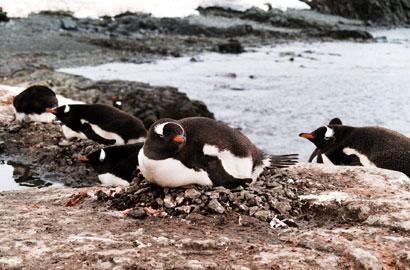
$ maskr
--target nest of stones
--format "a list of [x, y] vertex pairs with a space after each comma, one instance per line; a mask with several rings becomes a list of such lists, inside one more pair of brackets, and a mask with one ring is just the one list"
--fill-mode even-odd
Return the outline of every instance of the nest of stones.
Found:
[[302, 204], [298, 192], [300, 183], [289, 176], [286, 170], [266, 170], [252, 185], [245, 187], [239, 187], [235, 189], [227, 189], [223, 187], [207, 187], [193, 186], [189, 188], [163, 188], [147, 183], [140, 174], [134, 179], [132, 184], [129, 188], [110, 196], [101, 191], [97, 193], [98, 200], [107, 201], [111, 208], [118, 210], [125, 210], [126, 215], [133, 218], [142, 219], [149, 216], [186, 218], [190, 214], [195, 213], [205, 215], [214, 215], [235, 212], [241, 215], [252, 216], [262, 221], [267, 222], [273, 227], [298, 227], [298, 223], [294, 221], [301, 215]]

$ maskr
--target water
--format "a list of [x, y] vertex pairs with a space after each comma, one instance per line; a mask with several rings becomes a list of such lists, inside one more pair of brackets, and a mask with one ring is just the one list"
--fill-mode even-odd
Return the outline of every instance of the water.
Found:
[[327, 123], [332, 117], [340, 117], [346, 124], [360, 126], [377, 125], [396, 130], [410, 136], [410, 28], [401, 30], [377, 32], [375, 36], [388, 36], [377, 43], [336, 42], [332, 43], [294, 43], [260, 49], [239, 55], [223, 55], [215, 53], [207, 53], [199, 56], [200, 62], [192, 62], [188, 57], [176, 58], [145, 64], [113, 63], [97, 66], [65, 69], [61, 71], [85, 76], [95, 80], [104, 79], [116, 79], [142, 81], [157, 85], [169, 85], [177, 87], [191, 98], [204, 101], [217, 118], [242, 129], [259, 147], [270, 153], [299, 153], [305, 161], [313, 148], [312, 144], [298, 137], [299, 132], [307, 132]]
[[37, 188], [45, 187], [53, 185], [58, 185], [47, 181], [42, 180], [35, 174], [31, 170], [30, 166], [10, 161], [0, 160], [0, 191], [15, 190], [20, 190], [32, 187], [39, 187]]

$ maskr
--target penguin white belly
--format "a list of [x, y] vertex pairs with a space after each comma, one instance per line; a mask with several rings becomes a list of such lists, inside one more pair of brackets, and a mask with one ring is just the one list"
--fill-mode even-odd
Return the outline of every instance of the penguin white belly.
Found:
[[98, 178], [102, 184], [102, 185], [107, 186], [129, 186], [129, 182], [110, 173], [104, 173], [106, 174], [102, 174], [98, 175]]
[[256, 166], [253, 171], [252, 176], [252, 181], [255, 181], [260, 175], [266, 167], [270, 166], [271, 162], [270, 163], [270, 158], [267, 158], [262, 161], [262, 165]]
[[139, 168], [141, 172], [145, 179], [160, 186], [165, 187], [177, 187], [189, 185], [194, 184], [211, 186], [212, 182], [206, 172], [202, 170], [196, 171], [193, 169], [186, 167], [183, 163], [178, 160], [170, 158], [162, 160], [153, 160], [148, 158], [144, 153], [144, 149], [141, 149], [138, 156]]
[[362, 166], [367, 167], [377, 167], [374, 163], [369, 160], [369, 158], [355, 149], [348, 147], [347, 147], [343, 149], [343, 152], [347, 155], [354, 155], [358, 157]]
[[131, 139], [127, 141], [127, 144], [130, 144], [141, 143], [145, 142], [146, 137], [145, 139], [145, 137], [141, 137], [137, 139]]
[[226, 172], [232, 176], [239, 179], [253, 178], [253, 161], [252, 156], [246, 157], [238, 157], [234, 155], [228, 150], [224, 150], [220, 151], [216, 146], [205, 144], [203, 148], [203, 152], [205, 155], [218, 157], [221, 161], [223, 167]]
[[81, 118], [81, 122], [82, 124], [86, 123], [89, 124], [94, 132], [101, 137], [106, 139], [109, 140], [114, 140], [116, 141], [114, 145], [124, 145], [125, 143], [124, 139], [116, 133], [107, 131], [102, 129], [97, 125], [91, 123], [86, 120], [82, 119]]
[[65, 125], [62, 125], [62, 129], [63, 135], [64, 135], [66, 139], [77, 138], [83, 139], [87, 139], [87, 137], [81, 132], [77, 132], [73, 130]]
[[55, 115], [46, 112], [39, 114], [32, 113], [34, 114], [32, 114], [20, 113], [15, 110], [14, 105], [13, 108], [16, 118], [17, 121], [23, 121], [38, 122], [49, 123], [55, 120]]
[[[334, 165], [332, 161], [325, 155], [327, 154], [318, 154], [322, 156], [323, 164], [328, 165]], [[318, 156], [317, 157], [318, 159]]]

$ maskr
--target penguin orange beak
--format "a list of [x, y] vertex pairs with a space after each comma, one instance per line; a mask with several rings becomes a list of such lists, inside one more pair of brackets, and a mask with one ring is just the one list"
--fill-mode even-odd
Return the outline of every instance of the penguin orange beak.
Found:
[[48, 108], [47, 107], [46, 112], [50, 113], [55, 114], [57, 113], [57, 109], [55, 108]]
[[178, 135], [174, 137], [173, 140], [175, 142], [180, 144], [185, 142], [185, 137], [181, 135]]
[[310, 139], [314, 139], [316, 138], [313, 134], [307, 133], [303, 133], [299, 134], [299, 136], [300, 137], [308, 139], [312, 140]]
[[78, 159], [80, 161], [85, 162], [89, 161], [89, 158], [85, 156], [79, 156]]

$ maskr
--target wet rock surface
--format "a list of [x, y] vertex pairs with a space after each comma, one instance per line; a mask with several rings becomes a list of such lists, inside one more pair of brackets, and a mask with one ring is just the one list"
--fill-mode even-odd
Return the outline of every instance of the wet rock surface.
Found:
[[[3, 202], [0, 206], [0, 247], [2, 251], [0, 266], [6, 269], [47, 269], [51, 268], [112, 269], [274, 269], [408, 269], [410, 239], [408, 226], [410, 193], [410, 179], [400, 173], [377, 169], [367, 169], [359, 167], [328, 167], [311, 164], [302, 164], [273, 174], [264, 174], [264, 185], [257, 187], [249, 187], [243, 190], [249, 194], [245, 203], [249, 208], [256, 207], [254, 216], [249, 216], [246, 211], [235, 210], [235, 206], [226, 203], [237, 200], [229, 197], [243, 191], [192, 187], [185, 189], [166, 190], [137, 184], [125, 190], [107, 188], [57, 189], [49, 188], [19, 192], [6, 192], [0, 193]], [[270, 216], [258, 198], [263, 198], [258, 192], [284, 195], [273, 195], [279, 208], [293, 218], [296, 226], [283, 225], [285, 220], [278, 215], [268, 223]], [[179, 214], [181, 208], [206, 197], [211, 201], [218, 202], [216, 209], [223, 207], [226, 211], [218, 213], [207, 207], [184, 214]], [[112, 209], [114, 200], [127, 197], [132, 204], [123, 204], [124, 212]], [[144, 199], [148, 204], [130, 209], [125, 209], [150, 193], [155, 194]], [[162, 199], [163, 205], [155, 209], [148, 205], [154, 201], [150, 198]], [[290, 204], [281, 208], [280, 203]]]
[[325, 13], [338, 15], [349, 18], [352, 18], [384, 25], [393, 25], [410, 24], [410, 0], [359, 0], [361, 1], [353, 0], [304, 0], [304, 2], [311, 6], [312, 9]]

